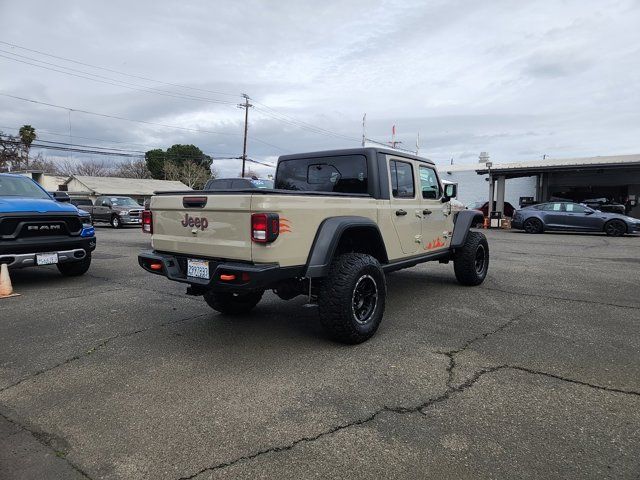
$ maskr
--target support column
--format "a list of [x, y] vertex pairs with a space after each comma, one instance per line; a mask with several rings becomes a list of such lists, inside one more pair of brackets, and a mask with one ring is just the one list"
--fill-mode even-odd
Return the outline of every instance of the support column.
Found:
[[487, 216], [490, 216], [491, 211], [493, 210], [494, 194], [494, 180], [493, 175], [489, 175], [489, 195], [488, 208], [488, 212]]
[[541, 189], [542, 193], [541, 202], [545, 202], [549, 200], [549, 174], [542, 173], [541, 176]]
[[536, 188], [534, 201], [540, 204], [543, 200], [542, 199], [542, 173], [541, 173], [536, 176]]
[[504, 218], [504, 207], [505, 191], [506, 177], [503, 175], [498, 176], [497, 182], [496, 203], [496, 211], [500, 212]]

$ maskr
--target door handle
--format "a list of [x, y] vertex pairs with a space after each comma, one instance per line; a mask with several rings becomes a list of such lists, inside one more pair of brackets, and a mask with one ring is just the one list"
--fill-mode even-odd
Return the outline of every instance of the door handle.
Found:
[[401, 209], [400, 210], [396, 210], [395, 214], [397, 215], [395, 216], [403, 216], [407, 214], [407, 212], [405, 210]]
[[432, 213], [432, 211], [427, 209], [424, 209], [422, 213], [425, 215], [428, 215]]

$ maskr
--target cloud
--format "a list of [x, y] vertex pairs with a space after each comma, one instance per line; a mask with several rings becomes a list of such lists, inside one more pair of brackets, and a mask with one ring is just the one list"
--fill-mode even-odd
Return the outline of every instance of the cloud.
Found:
[[[240, 3], [197, 1], [179, 5], [165, 1], [89, 3], [77, 0], [58, 4], [33, 1], [3, 3], [2, 14], [7, 19], [0, 40], [151, 79], [191, 87], [187, 89], [72, 63], [0, 44], [1, 50], [68, 67], [85, 72], [93, 81], [35, 66], [0, 57], [0, 92], [105, 114], [199, 130], [192, 132], [77, 113], [71, 113], [72, 136], [117, 141], [136, 149], [167, 147], [174, 143], [192, 143], [215, 155], [239, 156], [242, 150], [243, 111], [236, 107], [242, 93], [249, 93], [256, 106], [250, 111], [249, 155], [261, 161], [288, 152], [359, 146], [362, 114], [367, 111], [369, 137], [386, 142], [395, 123], [404, 146], [413, 147], [418, 131], [423, 145], [421, 153], [439, 162], [476, 160], [479, 151], [489, 151], [494, 161], [531, 160], [543, 155], [572, 156], [639, 152], [640, 109], [640, 52], [640, 8], [634, 0], [509, 2], [395, 0], [377, 1], [272, 2], [255, 0]], [[25, 123], [59, 134], [69, 133], [68, 112], [0, 97], [0, 125], [17, 127]], [[219, 161], [219, 168], [224, 175], [238, 174], [239, 160]], [[132, 88], [164, 90], [174, 97]], [[99, 146], [105, 142], [84, 140]]]

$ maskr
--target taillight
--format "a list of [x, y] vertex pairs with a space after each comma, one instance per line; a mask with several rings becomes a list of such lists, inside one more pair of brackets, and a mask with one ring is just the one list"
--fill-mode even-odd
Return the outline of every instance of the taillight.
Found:
[[152, 212], [149, 210], [144, 210], [142, 213], [142, 232], [152, 234], [153, 232], [152, 216]]
[[274, 213], [256, 213], [251, 216], [251, 240], [258, 243], [267, 243], [272, 242], [279, 236], [279, 215]]

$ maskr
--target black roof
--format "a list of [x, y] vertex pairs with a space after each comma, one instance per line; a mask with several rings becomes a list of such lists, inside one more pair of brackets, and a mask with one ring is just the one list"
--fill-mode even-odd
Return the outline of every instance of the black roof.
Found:
[[280, 156], [278, 161], [297, 159], [310, 158], [328, 156], [336, 156], [360, 154], [367, 156], [379, 153], [415, 160], [427, 163], [431, 165], [436, 165], [432, 160], [414, 155], [410, 153], [387, 148], [371, 147], [361, 147], [359, 148], [339, 149], [300, 153]]

